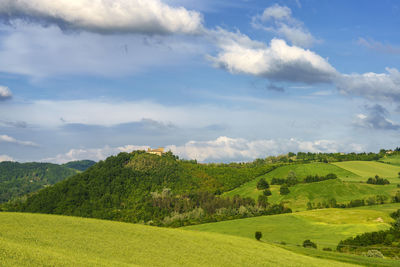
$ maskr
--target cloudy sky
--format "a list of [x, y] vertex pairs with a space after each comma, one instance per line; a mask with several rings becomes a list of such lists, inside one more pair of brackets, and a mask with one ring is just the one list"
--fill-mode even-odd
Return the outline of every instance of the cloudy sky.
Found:
[[181, 157], [207, 162], [245, 161], [293, 151], [330, 152], [372, 151], [399, 146], [400, 119], [400, 6], [397, 0], [289, 0], [283, 1], [259, 0], [0, 0], [0, 160], [64, 162], [81, 159], [99, 160], [122, 151], [164, 146]]

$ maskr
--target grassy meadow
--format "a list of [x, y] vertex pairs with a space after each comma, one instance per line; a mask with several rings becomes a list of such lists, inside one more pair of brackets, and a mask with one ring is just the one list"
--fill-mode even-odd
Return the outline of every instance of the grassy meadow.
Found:
[[350, 161], [346, 162], [341, 162], [331, 163], [348, 171], [358, 175], [361, 179], [355, 179], [355, 177], [350, 177], [342, 180], [355, 181], [361, 181], [365, 182], [367, 178], [372, 177], [376, 175], [380, 176], [382, 178], [386, 178], [392, 183], [400, 183], [400, 179], [398, 178], [400, 170], [400, 166], [396, 166], [374, 161]]
[[400, 166], [400, 155], [388, 155], [384, 157], [379, 160], [382, 161], [388, 164], [390, 164]]
[[266, 266], [351, 266], [331, 260], [319, 259], [291, 252], [279, 247], [249, 238], [196, 231], [189, 231], [178, 229], [169, 229], [109, 221], [52, 215], [46, 215], [23, 213], [9, 213], [1, 212], [0, 217], [0, 266], [7, 266]]

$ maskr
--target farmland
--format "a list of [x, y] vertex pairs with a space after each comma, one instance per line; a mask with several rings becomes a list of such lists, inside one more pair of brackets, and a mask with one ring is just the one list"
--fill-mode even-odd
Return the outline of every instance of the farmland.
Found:
[[276, 266], [348, 266], [345, 264], [330, 260], [319, 259], [297, 254], [275, 246], [249, 238], [194, 231], [188, 231], [177, 229], [167, 229], [116, 222], [51, 215], [47, 215], [12, 213], [0, 213], [0, 265], [7, 266], [61, 266], [204, 266], [263, 266], [267, 265]]

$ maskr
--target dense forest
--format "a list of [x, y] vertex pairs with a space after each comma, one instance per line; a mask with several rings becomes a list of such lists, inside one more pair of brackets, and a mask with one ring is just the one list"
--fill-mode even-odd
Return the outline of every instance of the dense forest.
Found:
[[269, 205], [267, 199], [261, 199], [259, 204], [250, 198], [244, 199], [238, 196], [231, 199], [219, 197], [219, 195], [274, 169], [276, 165], [268, 165], [256, 163], [206, 164], [199, 164], [194, 161], [180, 160], [170, 152], [166, 153], [162, 156], [148, 154], [143, 151], [136, 151], [131, 153], [121, 153], [98, 163], [84, 172], [80, 173], [53, 186], [48, 187], [28, 197], [27, 200], [3, 205], [3, 210], [10, 210], [71, 215], [117, 220], [131, 222], [145, 222], [157, 225], [166, 225], [177, 226], [199, 222], [221, 220], [225, 218], [235, 218], [286, 212], [291, 212], [280, 205]]
[[30, 163], [6, 162], [0, 162], [0, 203], [15, 199], [30, 193], [35, 192], [42, 188], [56, 183], [63, 180], [68, 177], [74, 175], [79, 171], [84, 171], [95, 163], [94, 161], [86, 160], [76, 161], [60, 165], [48, 163], [38, 163], [34, 162]]
[[84, 171], [90, 167], [96, 164], [96, 162], [91, 160], [81, 160], [77, 161], [73, 161], [63, 164], [62, 165], [62, 166], [73, 169], [80, 171]]
[[0, 203], [5, 202], [35, 191], [47, 186], [52, 185], [68, 177], [77, 173], [77, 171], [60, 165], [48, 163], [28, 163], [6, 162], [0, 162]]

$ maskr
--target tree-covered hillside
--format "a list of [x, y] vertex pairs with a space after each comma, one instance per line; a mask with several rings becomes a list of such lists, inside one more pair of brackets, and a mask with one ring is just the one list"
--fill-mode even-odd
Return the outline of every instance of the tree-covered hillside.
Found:
[[251, 163], [243, 164], [238, 163], [226, 164], [199, 164], [194, 161], [180, 160], [170, 152], [160, 156], [148, 154], [143, 151], [136, 151], [131, 153], [121, 153], [98, 163], [84, 172], [78, 174], [55, 185], [44, 189], [29, 197], [26, 201], [5, 206], [2, 209], [33, 212], [61, 214], [117, 220], [131, 222], [145, 222], [161, 225], [177, 226], [201, 222], [275, 213], [289, 212], [280, 205], [269, 205], [266, 201], [257, 204], [253, 199], [236, 197], [230, 198], [223, 198], [218, 195], [222, 192], [230, 190], [273, 169], [273, 165]]
[[62, 166], [80, 171], [84, 171], [95, 164], [96, 164], [96, 162], [91, 160], [82, 160], [78, 161], [73, 161], [63, 164]]
[[0, 162], [0, 203], [8, 201], [36, 191], [47, 186], [52, 185], [68, 177], [77, 173], [77, 171], [60, 165], [48, 163], [29, 163], [7, 162]]

